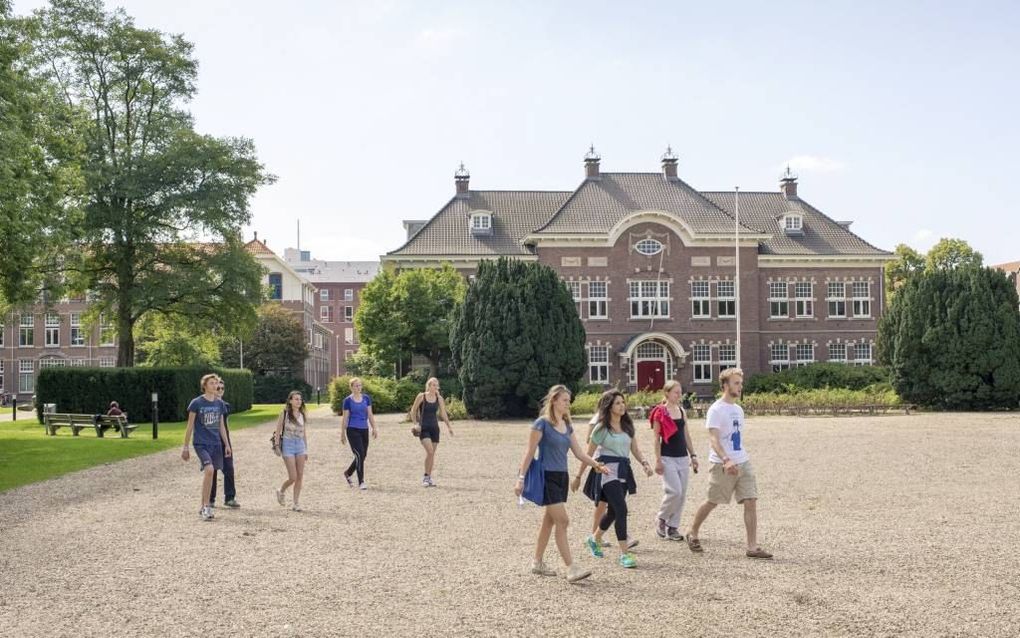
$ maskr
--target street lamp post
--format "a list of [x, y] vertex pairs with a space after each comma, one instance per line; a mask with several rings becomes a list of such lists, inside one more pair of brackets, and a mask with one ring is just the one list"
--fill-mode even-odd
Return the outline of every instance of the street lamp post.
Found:
[[158, 439], [158, 393], [154, 391], [151, 395], [152, 407], [152, 439], [154, 440]]

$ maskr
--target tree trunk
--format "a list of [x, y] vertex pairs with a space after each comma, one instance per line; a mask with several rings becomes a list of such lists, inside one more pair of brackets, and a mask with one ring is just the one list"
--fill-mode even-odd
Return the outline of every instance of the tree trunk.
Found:
[[439, 364], [439, 357], [438, 353], [433, 353], [429, 355], [430, 371], [430, 377], [434, 377], [438, 378]]
[[135, 359], [135, 343], [133, 333], [133, 323], [130, 316], [126, 316], [124, 311], [118, 309], [117, 332], [118, 353], [117, 358], [117, 367], [133, 367]]

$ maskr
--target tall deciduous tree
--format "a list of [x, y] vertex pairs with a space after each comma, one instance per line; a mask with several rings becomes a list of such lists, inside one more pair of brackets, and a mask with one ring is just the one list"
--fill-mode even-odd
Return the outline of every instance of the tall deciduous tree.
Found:
[[983, 256], [969, 245], [965, 240], [949, 238], [942, 238], [937, 244], [930, 249], [925, 257], [925, 269], [930, 272], [936, 271], [970, 267], [975, 268], [982, 266], [983, 262]]
[[38, 13], [42, 37], [41, 51], [51, 78], [60, 86], [66, 103], [88, 111], [88, 125], [82, 130], [86, 146], [85, 172], [87, 200], [79, 229], [79, 258], [68, 270], [77, 275], [77, 285], [97, 294], [96, 309], [114, 315], [118, 338], [118, 366], [131, 366], [135, 359], [134, 327], [141, 318], [152, 311], [214, 321], [226, 327], [253, 323], [262, 294], [260, 266], [245, 250], [240, 238], [241, 227], [250, 220], [249, 201], [258, 187], [273, 180], [257, 160], [253, 143], [249, 139], [212, 137], [195, 132], [190, 114], [184, 108], [194, 93], [197, 68], [192, 45], [181, 36], [140, 28], [121, 10], [107, 13], [101, 0], [53, 0], [49, 9]]
[[449, 337], [454, 308], [464, 297], [466, 285], [462, 276], [448, 264], [440, 269], [422, 269], [408, 270], [395, 274], [383, 271], [362, 290], [361, 302], [354, 320], [360, 341], [377, 358], [391, 365], [410, 355], [416, 354], [428, 358], [432, 375], [438, 374], [440, 362], [449, 356]]
[[82, 149], [75, 132], [77, 111], [64, 105], [54, 84], [31, 72], [35, 61], [33, 23], [13, 17], [10, 0], [0, 0], [0, 307], [35, 303], [41, 289], [48, 289], [58, 294], [61, 282], [59, 256], [66, 247], [68, 232], [75, 224], [82, 183], [79, 164]]
[[[304, 362], [308, 355], [308, 346], [303, 326], [293, 313], [277, 303], [268, 303], [259, 308], [257, 323], [251, 337], [244, 341], [244, 367], [251, 370], [257, 376], [265, 376], [271, 374], [287, 377], [303, 377]], [[228, 365], [232, 364], [232, 357], [224, 356], [224, 360]]]
[[141, 320], [136, 328], [137, 350], [137, 364], [149, 367], [183, 367], [199, 365], [208, 367], [221, 365], [218, 339], [206, 324], [197, 324], [190, 319], [169, 315], [152, 313]]
[[553, 270], [544, 265], [501, 258], [496, 262], [485, 261], [480, 264], [476, 277], [456, 315], [451, 335], [453, 359], [463, 385], [466, 405], [471, 414], [486, 418], [533, 415], [541, 399], [552, 385], [563, 383], [575, 391], [586, 369], [585, 332], [570, 293]]
[[1020, 406], [1020, 314], [1016, 289], [1002, 272], [990, 268], [958, 267], [924, 272], [909, 279], [900, 292], [898, 300], [879, 321], [879, 361], [891, 367], [893, 387], [906, 401], [947, 409], [1015, 408]]
[[909, 278], [923, 271], [925, 267], [925, 256], [906, 244], [898, 244], [894, 250], [895, 260], [887, 264], [885, 268], [886, 293], [890, 304], [895, 296]]

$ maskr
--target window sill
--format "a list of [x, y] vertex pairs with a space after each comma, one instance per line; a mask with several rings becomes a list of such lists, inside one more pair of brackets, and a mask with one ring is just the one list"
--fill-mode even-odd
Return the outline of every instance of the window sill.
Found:
[[669, 321], [673, 318], [666, 316], [657, 316], [655, 317], [629, 317], [628, 321], [636, 322], [640, 322], [654, 320], [662, 320]]

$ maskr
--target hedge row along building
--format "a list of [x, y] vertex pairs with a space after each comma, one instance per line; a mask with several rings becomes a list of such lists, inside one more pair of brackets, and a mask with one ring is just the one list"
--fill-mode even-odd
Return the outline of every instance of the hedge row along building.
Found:
[[883, 267], [893, 256], [850, 231], [851, 222], [834, 221], [799, 196], [797, 178], [787, 170], [776, 192], [739, 192], [740, 226], [736, 226], [736, 192], [697, 191], [677, 176], [678, 158], [668, 149], [659, 173], [601, 172], [599, 156], [592, 150], [584, 157], [585, 179], [572, 191], [473, 190], [464, 165], [455, 173], [456, 195], [429, 220], [404, 221], [407, 243], [382, 257], [385, 266], [399, 269], [429, 267], [449, 263], [470, 278], [480, 260], [504, 256], [546, 264], [558, 272], [575, 299], [579, 315], [586, 326], [590, 382], [630, 388], [660, 389], [667, 378], [676, 378], [699, 393], [706, 393], [721, 370], [738, 364], [736, 266], [739, 249], [740, 364], [749, 374], [821, 361], [871, 366], [878, 320], [884, 310]]

